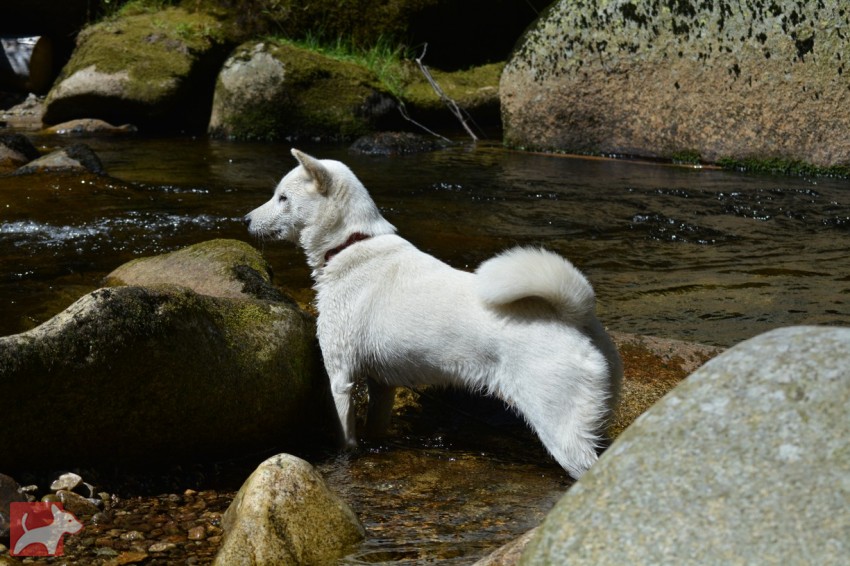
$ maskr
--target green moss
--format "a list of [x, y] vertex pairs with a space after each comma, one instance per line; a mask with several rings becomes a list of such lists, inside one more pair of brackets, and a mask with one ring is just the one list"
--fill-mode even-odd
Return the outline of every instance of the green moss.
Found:
[[[452, 72], [446, 72], [433, 69], [429, 69], [434, 79], [447, 96], [453, 99], [462, 107], [474, 106], [497, 96], [500, 77], [505, 65], [501, 62], [480, 66], [465, 70]], [[407, 80], [404, 86], [403, 101], [419, 107], [442, 108], [444, 104], [419, 69], [413, 63], [409, 63], [406, 74]]]
[[698, 150], [681, 150], [683, 151], [674, 152], [671, 156], [671, 160], [676, 164], [693, 165], [697, 165], [701, 163], [701, 156]]
[[798, 160], [770, 157], [772, 158], [746, 158], [742, 159], [730, 158], [720, 158], [716, 164], [726, 169], [748, 172], [778, 174], [790, 176], [817, 176], [843, 178], [850, 178], [850, 165], [818, 166]]

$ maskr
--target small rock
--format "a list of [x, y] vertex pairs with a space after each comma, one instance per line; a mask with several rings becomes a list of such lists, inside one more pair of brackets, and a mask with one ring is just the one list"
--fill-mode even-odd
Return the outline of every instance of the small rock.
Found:
[[117, 566], [128, 564], [133, 564], [141, 562], [147, 559], [148, 555], [144, 552], [129, 551], [123, 552], [117, 556], [111, 564], [115, 564]]
[[93, 503], [88, 499], [74, 492], [63, 490], [59, 490], [56, 495], [66, 510], [78, 517], [85, 516], [91, 516], [97, 513], [99, 510], [98, 506]]
[[143, 540], [145, 538], [144, 534], [137, 530], [133, 530], [122, 533], [120, 536], [121, 539], [127, 541]]
[[50, 490], [56, 492], [61, 490], [72, 491], [82, 483], [82, 477], [75, 473], [69, 472], [61, 475], [51, 483]]
[[190, 540], [203, 540], [206, 536], [206, 531], [205, 527], [201, 525], [202, 526], [196, 526], [188, 530], [187, 538]]
[[152, 553], [161, 553], [169, 551], [175, 549], [177, 545], [173, 543], [167, 542], [158, 542], [151, 545], [147, 550]]
[[90, 147], [84, 144], [78, 143], [52, 152], [44, 156], [34, 160], [16, 170], [14, 175], [24, 175], [38, 173], [66, 173], [70, 172], [104, 174], [104, 170], [101, 161]]

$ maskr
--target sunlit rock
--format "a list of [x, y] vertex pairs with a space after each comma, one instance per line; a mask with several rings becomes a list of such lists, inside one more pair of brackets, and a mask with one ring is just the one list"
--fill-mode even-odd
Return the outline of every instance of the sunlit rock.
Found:
[[116, 124], [133, 123], [147, 129], [174, 130], [204, 123], [208, 115], [212, 83], [218, 66], [225, 58], [229, 45], [219, 20], [199, 12], [192, 13], [177, 7], [154, 12], [126, 13], [87, 27], [78, 36], [76, 49], [46, 97], [43, 121], [49, 125], [76, 119], [95, 118]]
[[705, 364], [631, 425], [557, 504], [522, 555], [522, 564], [797, 563], [838, 564], [850, 553], [847, 531], [850, 514], [850, 490], [846, 487], [850, 461], [850, 419], [846, 418], [850, 395], [850, 328], [792, 327], [768, 332], [734, 347]]
[[349, 506], [328, 488], [320, 475], [305, 461], [287, 454], [281, 454], [264, 461], [244, 483], [221, 521], [226, 535], [213, 564], [224, 566], [235, 564], [257, 565], [268, 564], [288, 565], [333, 564], [365, 536], [365, 530]]
[[807, 2], [800, 0], [725, 2], [575, 2], [562, 0], [554, 4], [520, 41], [501, 78], [501, 101], [506, 143], [523, 148], [585, 153], [622, 154], [705, 161], [781, 158], [823, 166], [850, 165], [850, 92], [846, 64], [850, 12], [843, 1]]

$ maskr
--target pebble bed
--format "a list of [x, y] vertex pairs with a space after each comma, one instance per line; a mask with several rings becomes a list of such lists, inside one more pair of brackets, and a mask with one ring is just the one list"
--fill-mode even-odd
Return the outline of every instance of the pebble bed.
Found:
[[112, 566], [131, 564], [160, 565], [183, 564], [209, 564], [218, 550], [222, 537], [221, 518], [235, 495], [234, 491], [196, 491], [188, 489], [181, 493], [123, 498], [113, 495], [104, 500], [103, 510], [89, 515], [76, 515], [86, 527], [78, 535], [66, 536], [63, 556], [51, 558], [22, 557], [11, 558], [5, 548], [0, 552], [0, 564], [46, 564]]

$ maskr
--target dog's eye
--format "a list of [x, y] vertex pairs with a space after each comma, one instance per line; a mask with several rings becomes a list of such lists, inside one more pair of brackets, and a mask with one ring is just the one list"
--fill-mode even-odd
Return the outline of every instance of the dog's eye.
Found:
[[287, 199], [286, 195], [281, 194], [278, 198], [279, 200], [279, 202], [285, 202]]

